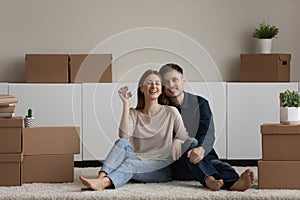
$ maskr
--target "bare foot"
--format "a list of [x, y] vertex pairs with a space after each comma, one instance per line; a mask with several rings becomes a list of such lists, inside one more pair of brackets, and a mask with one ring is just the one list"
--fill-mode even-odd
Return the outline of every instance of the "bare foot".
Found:
[[[111, 182], [109, 178], [105, 177], [100, 177], [92, 179], [88, 179], [83, 177], [83, 176], [78, 177], [80, 178], [81, 182], [89, 188], [96, 191], [104, 190], [107, 187], [111, 186]], [[87, 188], [84, 188], [84, 190], [87, 190]]]
[[254, 181], [254, 172], [250, 169], [248, 169], [244, 171], [241, 175], [238, 181], [237, 181], [231, 186], [230, 190], [239, 191], [244, 191], [250, 188], [252, 185]]
[[101, 173], [100, 171], [97, 178], [103, 177], [107, 175], [105, 172], [101, 171]]
[[224, 183], [222, 179], [218, 180], [217, 180], [212, 176], [208, 176], [205, 180], [206, 186], [210, 189], [214, 191], [220, 190]]

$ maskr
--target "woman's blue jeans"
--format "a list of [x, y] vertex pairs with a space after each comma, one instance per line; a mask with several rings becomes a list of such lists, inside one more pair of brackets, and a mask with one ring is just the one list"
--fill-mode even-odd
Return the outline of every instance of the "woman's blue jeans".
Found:
[[107, 176], [112, 182], [114, 188], [118, 188], [122, 186], [127, 183], [130, 179], [140, 182], [163, 182], [170, 181], [172, 172], [168, 162], [164, 161], [156, 160], [141, 160], [137, 158], [131, 145], [129, 141], [120, 137], [115, 143], [102, 166], [101, 171], [106, 172]]

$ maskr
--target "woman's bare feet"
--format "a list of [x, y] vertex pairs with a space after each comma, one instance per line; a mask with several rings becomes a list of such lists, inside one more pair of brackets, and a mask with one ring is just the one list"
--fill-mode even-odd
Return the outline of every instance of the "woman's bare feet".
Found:
[[[98, 176], [98, 178], [90, 179], [85, 178], [82, 176], [79, 177], [79, 178], [83, 184], [87, 186], [89, 188], [96, 191], [104, 190], [107, 187], [111, 186], [112, 183], [111, 182], [109, 178], [107, 177]], [[87, 190], [87, 188], [84, 188], [84, 190]]]
[[104, 177], [107, 175], [104, 171], [100, 171], [97, 178]]
[[252, 185], [254, 181], [254, 172], [250, 169], [248, 169], [244, 171], [240, 176], [239, 180], [234, 183], [231, 187], [230, 190], [237, 191], [244, 191], [250, 188]]
[[205, 180], [206, 186], [210, 189], [214, 191], [220, 190], [224, 183], [222, 179], [218, 180], [217, 180], [212, 176], [208, 176]]

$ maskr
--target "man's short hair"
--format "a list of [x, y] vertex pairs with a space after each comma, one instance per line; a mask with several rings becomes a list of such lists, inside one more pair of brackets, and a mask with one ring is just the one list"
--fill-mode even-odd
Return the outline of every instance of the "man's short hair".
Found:
[[161, 76], [162, 76], [169, 71], [174, 70], [182, 74], [183, 76], [183, 70], [179, 65], [172, 63], [166, 63], [168, 64], [164, 64], [160, 69], [159, 72]]

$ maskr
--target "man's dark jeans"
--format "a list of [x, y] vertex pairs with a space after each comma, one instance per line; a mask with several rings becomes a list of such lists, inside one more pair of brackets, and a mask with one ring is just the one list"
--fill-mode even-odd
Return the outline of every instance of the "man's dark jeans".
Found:
[[172, 163], [173, 179], [180, 180], [196, 180], [200, 182], [206, 188], [205, 179], [208, 176], [213, 176], [216, 180], [223, 179], [224, 183], [222, 189], [229, 190], [232, 185], [239, 179], [239, 175], [236, 172], [228, 163], [220, 161], [217, 157], [210, 156], [208, 155], [203, 158], [203, 160], [196, 164], [190, 163], [189, 159], [187, 156], [187, 152], [192, 149], [197, 147], [198, 143], [196, 139], [190, 137], [183, 145], [183, 146], [189, 145], [189, 146], [180, 159]]

